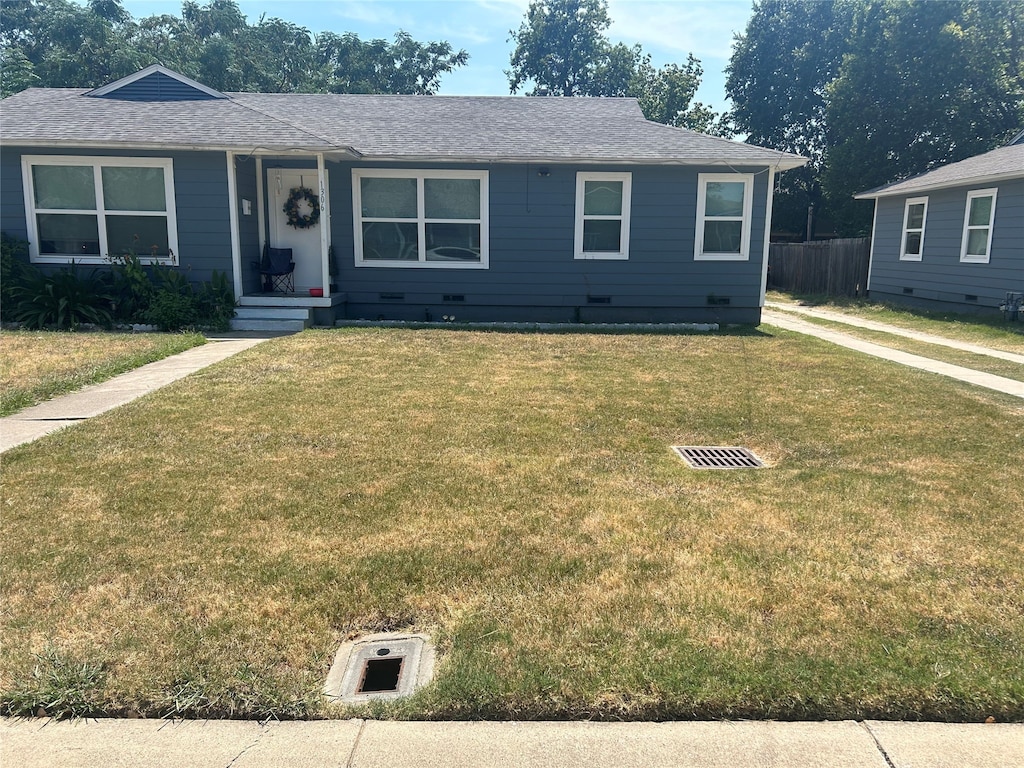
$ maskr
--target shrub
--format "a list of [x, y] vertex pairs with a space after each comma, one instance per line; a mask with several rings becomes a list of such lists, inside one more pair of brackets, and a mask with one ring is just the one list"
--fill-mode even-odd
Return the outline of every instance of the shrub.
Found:
[[192, 295], [169, 290], [159, 290], [152, 300], [145, 316], [146, 321], [158, 326], [162, 331], [175, 331], [198, 326], [200, 317], [199, 308], [196, 298]]
[[0, 232], [0, 317], [4, 320], [11, 320], [14, 316], [14, 308], [17, 302], [15, 288], [23, 283], [37, 271], [27, 262], [28, 242]]
[[94, 269], [88, 276], [80, 276], [73, 262], [71, 267], [51, 274], [33, 273], [12, 287], [14, 307], [12, 317], [30, 327], [39, 329], [53, 325], [59, 329], [73, 328], [82, 323], [91, 323], [108, 327], [112, 322], [111, 305], [112, 297], [106, 277]]
[[232, 288], [226, 273], [214, 271], [211, 277], [211, 281], [202, 285], [197, 297], [199, 306], [200, 322], [216, 331], [226, 331], [230, 326], [230, 321], [235, 315], [235, 300]]
[[112, 265], [114, 314], [117, 319], [128, 322], [143, 322], [152, 300], [156, 292], [156, 288], [140, 258], [133, 251], [126, 254], [108, 257]]

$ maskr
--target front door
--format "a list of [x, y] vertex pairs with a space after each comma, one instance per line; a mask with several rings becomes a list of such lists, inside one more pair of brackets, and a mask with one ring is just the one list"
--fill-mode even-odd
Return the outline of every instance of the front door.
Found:
[[[316, 170], [272, 169], [267, 170], [268, 197], [270, 201], [269, 222], [269, 234], [271, 247], [292, 248], [295, 265], [294, 278], [296, 293], [308, 293], [309, 288], [324, 288], [321, 248], [320, 228], [323, 224], [323, 211], [317, 224], [302, 228], [289, 225], [284, 207], [295, 189], [306, 188], [318, 195], [318, 178]], [[305, 200], [299, 200], [299, 213], [304, 216], [311, 212]]]

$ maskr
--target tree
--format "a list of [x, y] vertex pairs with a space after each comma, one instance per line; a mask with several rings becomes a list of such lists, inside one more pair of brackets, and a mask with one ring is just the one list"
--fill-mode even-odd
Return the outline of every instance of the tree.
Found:
[[420, 43], [401, 31], [392, 43], [383, 40], [361, 41], [356, 35], [325, 32], [314, 36], [306, 28], [275, 18], [262, 17], [251, 26], [234, 0], [210, 0], [205, 6], [191, 0], [183, 3], [181, 16], [163, 15], [134, 20], [117, 0], [91, 0], [86, 7], [64, 0], [5, 0], [0, 6], [0, 85], [5, 96], [32, 85], [47, 87], [96, 87], [158, 62], [216, 89], [226, 91], [435, 93], [442, 75], [467, 62], [468, 54], [443, 42]]
[[1024, 0], [950, 0], [941, 3], [916, 0], [839, 0], [831, 4], [800, 0], [766, 0], [756, 4], [745, 34], [736, 37], [725, 90], [733, 103], [733, 120], [750, 142], [805, 155], [812, 160], [806, 168], [784, 174], [775, 207], [775, 226], [800, 232], [808, 204], [827, 212], [841, 234], [863, 234], [869, 229], [871, 205], [851, 200], [854, 193], [997, 147], [1024, 123], [1022, 54], [1024, 35]]
[[468, 53], [463, 50], [455, 52], [447, 42], [418, 43], [406, 32], [396, 33], [394, 44], [382, 39], [363, 41], [352, 32], [342, 35], [326, 32], [316, 37], [316, 56], [318, 75], [316, 90], [338, 93], [380, 93], [433, 94], [439, 89], [441, 76], [468, 62]]
[[0, 4], [0, 56], [17, 67], [17, 77], [3, 77], [4, 95], [14, 92], [6, 89], [32, 84], [45, 86], [58, 85], [73, 85], [81, 87], [96, 87], [136, 71], [146, 63], [138, 51], [124, 42], [122, 19], [128, 17], [117, 0], [104, 0], [92, 3], [87, 7], [63, 0], [14, 0]]
[[[733, 105], [731, 117], [737, 132], [746, 133], [748, 142], [808, 157], [810, 162], [803, 168], [790, 171], [780, 177], [780, 187], [773, 206], [774, 227], [791, 232], [804, 232], [809, 209], [822, 210], [823, 193], [819, 179], [823, 166], [827, 140], [825, 130], [826, 88], [837, 75], [847, 48], [853, 8], [850, 0], [837, 0], [831, 3], [802, 0], [765, 0], [756, 4], [745, 32], [735, 36], [732, 55], [726, 70], [726, 93]], [[813, 230], [805, 233], [808, 240], [813, 236]]]
[[611, 44], [605, 33], [610, 25], [606, 0], [533, 0], [520, 27], [510, 32], [515, 47], [510, 57], [511, 69], [506, 72], [513, 94], [532, 81], [534, 87], [527, 95], [549, 94], [556, 96], [629, 96], [637, 98], [645, 117], [655, 121], [721, 135], [731, 135], [727, 121], [704, 104], [692, 102], [703, 73], [699, 60], [690, 55], [685, 66], [670, 64], [656, 70], [640, 45]]
[[507, 72], [512, 93], [516, 93], [525, 82], [532, 81], [536, 86], [527, 96], [544, 92], [557, 96], [600, 95], [597, 73], [608, 57], [610, 46], [604, 33], [610, 25], [606, 0], [534, 0], [528, 7], [525, 19], [517, 30], [510, 33], [516, 45], [511, 57], [511, 71]]
[[1024, 71], [1021, 67], [1024, 2], [935, 2], [882, 0], [862, 4], [855, 17], [851, 43], [837, 77], [829, 84], [826, 117], [828, 141], [827, 159], [821, 182], [841, 226], [847, 231], [869, 231], [871, 204], [852, 200], [854, 193], [993, 149], [1021, 128], [1024, 117]]

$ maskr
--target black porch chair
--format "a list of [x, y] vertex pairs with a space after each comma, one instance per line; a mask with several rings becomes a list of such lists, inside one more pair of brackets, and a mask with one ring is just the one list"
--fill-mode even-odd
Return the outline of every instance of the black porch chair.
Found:
[[262, 260], [259, 266], [259, 271], [263, 281], [264, 291], [294, 293], [294, 274], [295, 264], [293, 260], [293, 252], [291, 248], [276, 248], [265, 246]]

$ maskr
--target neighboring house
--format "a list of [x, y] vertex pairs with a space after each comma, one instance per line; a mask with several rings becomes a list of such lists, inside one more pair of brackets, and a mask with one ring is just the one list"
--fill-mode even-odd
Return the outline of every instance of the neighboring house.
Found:
[[856, 195], [856, 199], [874, 199], [875, 207], [868, 285], [871, 298], [952, 311], [997, 311], [1009, 292], [1024, 292], [1024, 132], [1007, 146], [895, 183]]
[[[31, 261], [41, 264], [105, 263], [104, 258], [130, 248], [205, 280], [216, 270], [229, 273], [241, 305], [314, 307], [319, 323], [341, 318], [492, 321], [708, 321], [758, 323], [764, 296], [768, 226], [775, 173], [805, 164], [804, 158], [646, 121], [634, 99], [221, 93], [157, 65], [98, 89], [30, 89], [0, 101], [1, 229], [30, 241]], [[267, 293], [258, 270], [264, 244], [293, 249], [295, 292], [290, 296]], [[318, 222], [310, 216], [314, 202], [323, 209]], [[293, 200], [291, 225], [284, 209]]]

